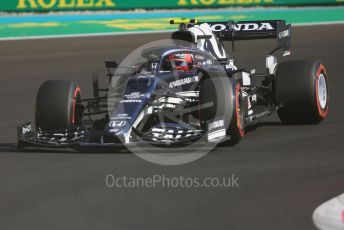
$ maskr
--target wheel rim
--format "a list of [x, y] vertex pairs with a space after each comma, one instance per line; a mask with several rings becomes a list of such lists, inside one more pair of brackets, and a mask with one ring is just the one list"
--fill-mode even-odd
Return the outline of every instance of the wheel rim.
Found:
[[318, 95], [317, 95], [320, 106], [323, 111], [326, 107], [327, 101], [327, 87], [326, 80], [324, 74], [321, 73], [317, 82], [318, 86]]

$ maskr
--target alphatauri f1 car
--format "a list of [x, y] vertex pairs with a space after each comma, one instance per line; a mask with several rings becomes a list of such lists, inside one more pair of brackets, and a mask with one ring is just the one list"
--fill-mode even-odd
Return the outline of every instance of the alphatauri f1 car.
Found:
[[[182, 145], [199, 141], [210, 143], [238, 144], [248, 128], [276, 111], [282, 123], [289, 124], [317, 124], [327, 117], [329, 98], [328, 93], [327, 74], [324, 66], [319, 60], [298, 60], [279, 63], [275, 54], [279, 51], [283, 56], [290, 55], [291, 26], [282, 20], [258, 21], [199, 22], [194, 19], [170, 20], [170, 24], [179, 24], [179, 29], [170, 35], [174, 45], [153, 47], [142, 50], [141, 56], [145, 61], [118, 76], [116, 62], [106, 62], [110, 84], [109, 89], [99, 89], [98, 78], [93, 78], [93, 87], [94, 97], [81, 99], [81, 91], [77, 83], [72, 81], [50, 80], [43, 83], [38, 90], [35, 112], [35, 131], [30, 122], [18, 126], [18, 147], [34, 146], [79, 148], [96, 146], [123, 147], [139, 143], [148, 143], [161, 146]], [[278, 45], [266, 57], [266, 73], [257, 73], [254, 68], [244, 67], [244, 63], [236, 64], [234, 44], [236, 40], [249, 40], [252, 39], [275, 39]], [[111, 81], [115, 78], [120, 78], [123, 84], [112, 86]], [[229, 50], [225, 50], [224, 41], [230, 43]]]

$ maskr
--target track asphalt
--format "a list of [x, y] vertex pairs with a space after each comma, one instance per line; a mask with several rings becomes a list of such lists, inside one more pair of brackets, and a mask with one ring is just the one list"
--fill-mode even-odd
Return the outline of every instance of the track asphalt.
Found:
[[[131, 51], [140, 45], [158, 39], [167, 38], [169, 34], [122, 35], [116, 36], [13, 41], [0, 41], [0, 77], [0, 228], [8, 230], [15, 229], [172, 229], [198, 230], [207, 229], [262, 229], [266, 230], [315, 229], [312, 220], [312, 213], [318, 205], [344, 192], [344, 125], [343, 121], [344, 107], [344, 53], [344, 24], [293, 28], [293, 59], [321, 59], [327, 68], [331, 99], [328, 119], [318, 125], [282, 126], [276, 116], [269, 117], [254, 130], [248, 133], [240, 144], [234, 147], [219, 147], [198, 161], [185, 165], [169, 167], [151, 164], [131, 154], [90, 154], [59, 151], [34, 150], [27, 152], [18, 152], [14, 147], [16, 140], [16, 125], [27, 120], [33, 120], [35, 95], [40, 84], [47, 79], [73, 79], [79, 83], [84, 97], [91, 96], [91, 74], [103, 75], [104, 71], [102, 60], [121, 60]], [[230, 177], [233, 173], [238, 179], [239, 188], [128, 188], [106, 188], [105, 179], [108, 174], [131, 177], [149, 177], [153, 175], [165, 175], [169, 177]], [[239, 42], [237, 49], [239, 63], [264, 68], [264, 54], [275, 45], [273, 41]]]

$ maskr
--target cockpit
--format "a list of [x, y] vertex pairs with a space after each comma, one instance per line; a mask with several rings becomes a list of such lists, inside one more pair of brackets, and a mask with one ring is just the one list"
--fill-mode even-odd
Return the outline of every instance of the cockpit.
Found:
[[151, 48], [143, 51], [142, 56], [147, 60], [142, 66], [141, 71], [145, 72], [156, 73], [182, 71], [186, 72], [205, 65], [210, 65], [214, 63], [215, 59], [210, 55], [204, 52], [198, 50], [190, 49], [186, 49], [182, 47], [158, 47], [156, 48]]

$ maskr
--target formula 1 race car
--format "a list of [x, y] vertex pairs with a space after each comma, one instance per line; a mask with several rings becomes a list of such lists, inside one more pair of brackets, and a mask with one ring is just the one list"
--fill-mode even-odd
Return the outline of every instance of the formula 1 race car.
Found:
[[[82, 99], [79, 86], [73, 81], [50, 80], [43, 83], [39, 89], [36, 100], [35, 117], [35, 132], [29, 122], [18, 127], [18, 147], [36, 146], [53, 147], [67, 147], [77, 149], [85, 147], [123, 147], [140, 143], [147, 143], [160, 146], [181, 145], [196, 142], [236, 144], [243, 138], [246, 128], [255, 124], [261, 119], [276, 112], [284, 124], [316, 124], [327, 117], [329, 98], [328, 93], [327, 74], [323, 64], [319, 61], [300, 60], [277, 63], [276, 51], [282, 51], [284, 56], [290, 54], [291, 27], [282, 20], [265, 21], [213, 22], [199, 22], [194, 19], [170, 20], [170, 24], [179, 24], [179, 30], [172, 33], [171, 38], [175, 45], [146, 48], [141, 53], [144, 62], [118, 75], [116, 62], [105, 62], [110, 80], [120, 78], [122, 83], [113, 87], [110, 81], [109, 89], [99, 89], [97, 77], [93, 79], [94, 98]], [[238, 68], [235, 61], [234, 44], [235, 40], [264, 39], [273, 38], [277, 40], [277, 47], [266, 56], [266, 73], [256, 73], [255, 69], [247, 68]], [[231, 41], [231, 50], [226, 51], [223, 42]]]

